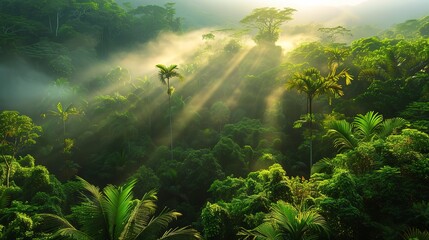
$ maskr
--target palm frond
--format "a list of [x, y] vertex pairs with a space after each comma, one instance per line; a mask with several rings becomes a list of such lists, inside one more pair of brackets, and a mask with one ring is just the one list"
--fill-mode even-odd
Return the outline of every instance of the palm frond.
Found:
[[58, 111], [58, 113], [63, 113], [64, 111], [63, 112], [63, 107], [61, 103], [62, 102], [58, 102], [56, 106], [56, 107]]
[[379, 129], [381, 122], [382, 124], [383, 119], [382, 115], [379, 114], [373, 111], [370, 111], [364, 115], [360, 114], [357, 115], [354, 120], [353, 125], [356, 129], [356, 134], [364, 141], [369, 141], [373, 139], [373, 138], [377, 133], [378, 127]]
[[138, 238], [145, 239], [149, 236], [157, 235], [162, 231], [167, 228], [170, 222], [177, 219], [177, 217], [181, 216], [181, 213], [177, 212], [173, 210], [163, 209], [159, 215], [155, 217], [152, 217], [146, 226], [141, 232]]
[[77, 229], [66, 219], [54, 214], [37, 214], [43, 219], [42, 224], [42, 230], [48, 233], [53, 233], [53, 237], [59, 236], [64, 237], [68, 237], [73, 239], [82, 240], [89, 240], [93, 239], [90, 236], [83, 232]]
[[119, 239], [134, 239], [138, 237], [145, 229], [149, 223], [152, 217], [155, 212], [156, 208], [155, 200], [157, 199], [156, 195], [156, 191], [152, 190], [152, 191], [145, 193], [141, 200], [139, 200], [137, 205], [136, 205], [131, 213], [129, 218], [123, 230]]
[[408, 228], [403, 235], [403, 239], [406, 240], [412, 240], [416, 239], [421, 240], [429, 240], [429, 233], [427, 230], [423, 231], [419, 229], [415, 228]]
[[282, 240], [284, 235], [269, 222], [265, 222], [251, 230], [247, 230], [242, 228], [238, 233], [237, 235], [239, 236], [243, 236], [244, 240], [250, 239], [271, 240]]
[[54, 214], [38, 214], [43, 220], [43, 222], [42, 229], [47, 232], [49, 232], [51, 233], [63, 228], [70, 228], [75, 229], [73, 225], [66, 219]]
[[353, 79], [353, 76], [349, 73], [347, 69], [343, 69], [340, 73], [338, 73], [339, 78], [342, 78], [342, 76], [345, 80], [346, 85], [350, 85]]
[[344, 120], [341, 120], [337, 121], [329, 122], [328, 127], [327, 135], [335, 140], [333, 140], [334, 147], [338, 149], [339, 152], [356, 147], [358, 143], [358, 141], [353, 134], [353, 128], [351, 124]]
[[162, 64], [157, 64], [156, 67], [159, 68], [159, 72], [158, 73], [159, 79], [163, 84], [167, 84], [166, 79], [165, 73], [169, 71], [168, 70], [167, 66], [166, 66]]
[[162, 64], [157, 64], [156, 67], [159, 68], [159, 72], [158, 73], [160, 81], [164, 84], [166, 84], [168, 83], [170, 78], [176, 77], [180, 79], [181, 80], [183, 80], [183, 76], [176, 70], [178, 70], [178, 66], [174, 64], [169, 66], [168, 67]]
[[387, 73], [383, 70], [379, 69], [363, 69], [359, 74], [357, 79], [370, 81], [377, 80], [387, 80], [389, 77]]
[[79, 180], [82, 185], [83, 188], [89, 192], [92, 196], [94, 198], [100, 201], [100, 203], [103, 196], [102, 193], [101, 193], [99, 188], [91, 184], [84, 179], [78, 176], [77, 175], [77, 180]]
[[133, 198], [132, 194], [132, 190], [137, 180], [133, 179], [124, 185], [117, 187], [110, 185], [106, 186], [103, 190], [104, 196], [102, 203], [103, 208], [107, 217], [109, 230], [109, 234], [112, 239], [118, 239], [131, 213], [132, 209], [132, 202]]
[[241, 236], [240, 239], [247, 240], [254, 240], [260, 237], [260, 239], [263, 239], [264, 236], [257, 232], [258, 231], [253, 230], [249, 230], [242, 228], [241, 228], [237, 234], [239, 236]]
[[82, 178], [76, 177], [80, 182], [85, 190], [91, 194], [88, 196], [84, 195], [86, 200], [81, 204], [75, 207], [74, 206], [75, 211], [83, 214], [77, 215], [78, 219], [82, 226], [82, 231], [89, 233], [92, 235], [96, 236], [101, 233], [108, 233], [107, 224], [108, 223], [105, 208], [104, 210], [103, 201], [104, 201], [102, 192], [100, 192], [99, 188], [91, 184]]
[[398, 118], [393, 118], [384, 120], [381, 124], [381, 130], [379, 134], [379, 135], [381, 138], [385, 138], [393, 133], [397, 130], [407, 125], [409, 123], [405, 119], [397, 117]]
[[294, 232], [294, 229], [296, 229], [297, 223], [295, 218], [298, 214], [298, 210], [291, 205], [282, 201], [280, 201], [273, 205], [273, 206], [270, 212], [269, 219], [266, 220], [272, 220], [279, 226], [287, 232], [289, 233]]
[[317, 80], [321, 78], [320, 71], [315, 68], [307, 68], [309, 69], [305, 69], [302, 73], [295, 73], [292, 80], [288, 81], [286, 84], [286, 88], [289, 89], [296, 89], [299, 93], [303, 92], [307, 94], [312, 93], [310, 92], [315, 92], [315, 86], [314, 86], [317, 81]]
[[305, 225], [302, 229], [305, 231], [306, 239], [313, 239], [311, 238], [317, 239], [317, 238], [320, 234], [321, 233], [327, 234], [329, 233], [329, 229], [326, 220], [314, 209], [307, 209], [307, 210], [300, 213], [299, 219], [301, 223], [301, 224]]
[[322, 233], [328, 233], [329, 231], [328, 226], [324, 218], [313, 208], [307, 208], [303, 205], [298, 209], [289, 203], [279, 201], [273, 205], [264, 223], [252, 230], [248, 230], [242, 229], [238, 234], [245, 237], [245, 239], [268, 239], [272, 240], [283, 239], [316, 239]]
[[71, 104], [67, 107], [65, 112], [69, 115], [76, 115], [80, 114], [79, 110], [72, 104]]
[[299, 120], [296, 120], [293, 124], [293, 128], [300, 128], [305, 124], [310, 123], [312, 120], [314, 123], [314, 116], [311, 116], [310, 118], [310, 114], [303, 114], [305, 115], [301, 115]]
[[327, 173], [331, 173], [334, 167], [329, 158], [325, 158], [316, 162], [311, 168], [311, 174], [317, 173], [321, 173], [323, 172]]
[[200, 234], [197, 230], [187, 227], [183, 227], [181, 228], [176, 228], [167, 230], [159, 239], [160, 240], [165, 240], [170, 239], [175, 240], [179, 240], [184, 239], [182, 240], [197, 239], [202, 239], [201, 235]]
[[62, 228], [64, 229], [59, 229], [55, 235], [53, 236], [59, 236], [71, 238], [77, 240], [92, 240], [94, 239], [85, 233], [76, 229], [70, 228]]

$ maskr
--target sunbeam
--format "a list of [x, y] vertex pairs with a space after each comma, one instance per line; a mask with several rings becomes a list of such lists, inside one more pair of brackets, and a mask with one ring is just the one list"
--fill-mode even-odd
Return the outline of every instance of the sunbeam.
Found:
[[188, 104], [191, 108], [191, 111], [185, 109], [175, 118], [179, 120], [174, 121], [173, 127], [175, 130], [172, 138], [177, 138], [186, 127], [190, 121], [193, 115], [188, 113], [193, 113], [197, 112], [204, 107], [207, 101], [214, 95], [218, 93], [219, 89], [222, 85], [233, 73], [236, 69], [239, 64], [245, 59], [249, 52], [251, 48], [246, 48], [238, 53], [225, 64], [226, 68], [222, 72], [221, 77], [217, 78], [214, 83], [207, 85], [202, 89], [194, 96], [193, 96]]

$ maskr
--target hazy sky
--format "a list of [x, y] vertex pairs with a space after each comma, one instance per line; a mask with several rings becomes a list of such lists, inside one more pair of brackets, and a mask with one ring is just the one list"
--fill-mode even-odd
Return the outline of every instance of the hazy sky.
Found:
[[267, 3], [274, 6], [287, 6], [297, 7], [318, 6], [342, 6], [346, 5], [351, 6], [356, 5], [369, 0], [249, 0], [258, 4], [267, 4]]
[[291, 7], [297, 9], [291, 24], [302, 24], [309, 23], [343, 25], [347, 26], [354, 25], [372, 25], [379, 28], [386, 28], [410, 19], [414, 19], [429, 15], [429, 0], [321, 0], [118, 0], [118, 2], [131, 2], [144, 5], [153, 4], [162, 5], [168, 2], [176, 2], [177, 15], [184, 18], [184, 22], [187, 27], [196, 28], [211, 26], [221, 26], [237, 24], [241, 19], [252, 11], [252, 9], [259, 7]]

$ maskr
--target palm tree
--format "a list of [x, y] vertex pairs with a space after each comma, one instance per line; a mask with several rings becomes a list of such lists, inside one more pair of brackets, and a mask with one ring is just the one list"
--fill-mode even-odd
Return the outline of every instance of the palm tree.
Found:
[[[71, 104], [66, 108], [64, 109], [60, 101], [58, 103], [56, 106], [56, 111], [52, 110], [50, 110], [47, 114], [48, 115], [56, 116], [57, 117], [62, 121], [63, 128], [63, 132], [64, 140], [66, 137], [66, 123], [69, 118], [69, 116], [74, 115], [78, 115], [82, 113], [75, 107]], [[43, 118], [44, 116], [45, 118], [46, 114], [42, 114]]]
[[280, 201], [273, 205], [270, 212], [266, 218], [264, 223], [252, 230], [247, 230], [243, 229], [237, 234], [245, 237], [242, 239], [271, 240], [277, 240], [288, 239], [293, 240], [316, 239], [322, 234], [328, 234], [329, 230], [325, 219], [313, 208], [306, 208], [303, 206], [297, 208], [288, 203]]
[[340, 152], [355, 148], [361, 142], [369, 142], [379, 138], [383, 139], [392, 134], [397, 129], [406, 125], [407, 121], [401, 118], [395, 118], [383, 120], [383, 116], [376, 112], [370, 111], [364, 115], [360, 114], [357, 115], [352, 123], [350, 123], [344, 120], [339, 120], [328, 123], [327, 128], [327, 135], [333, 138], [334, 145]]
[[157, 196], [155, 191], [151, 191], [145, 194], [141, 200], [133, 199], [132, 190], [137, 181], [133, 180], [123, 185], [118, 187], [111, 185], [106, 186], [101, 192], [98, 187], [89, 183], [82, 178], [78, 178], [85, 190], [89, 191], [89, 196], [85, 196], [84, 202], [77, 206], [72, 208], [73, 213], [82, 227], [80, 230], [76, 228], [66, 219], [53, 214], [40, 214], [44, 221], [44, 225], [48, 232], [53, 232], [53, 236], [66, 237], [73, 239], [106, 239], [110, 240], [149, 239], [201, 239], [200, 235], [196, 230], [187, 227], [170, 229], [162, 232], [168, 225], [173, 220], [182, 215], [175, 211], [166, 209], [162, 210], [159, 215], [155, 216], [156, 204]]
[[315, 68], [310, 68], [306, 69], [301, 73], [295, 73], [293, 79], [286, 84], [287, 89], [296, 89], [300, 93], [306, 94], [307, 100], [307, 114], [309, 115], [310, 133], [310, 170], [313, 162], [312, 147], [312, 133], [313, 111], [312, 107], [313, 101], [316, 97], [324, 95], [328, 96], [331, 103], [332, 96], [333, 97], [343, 96], [342, 86], [338, 82], [341, 78], [345, 78], [346, 84], [350, 84], [352, 77], [347, 71], [348, 70], [343, 70], [338, 73], [336, 72], [337, 68], [337, 64], [330, 63], [330, 73], [325, 77], [321, 75], [320, 71]]
[[174, 91], [174, 87], [170, 86], [170, 79], [176, 77], [183, 80], [183, 76], [177, 71], [178, 69], [177, 65], [171, 65], [167, 67], [167, 66], [161, 64], [157, 64], [156, 67], [159, 68], [159, 78], [161, 82], [165, 85], [167, 85], [167, 92], [169, 99], [168, 98], [169, 108], [169, 115], [170, 135], [170, 147], [171, 159], [173, 159], [173, 145], [172, 126], [171, 105], [171, 96]]

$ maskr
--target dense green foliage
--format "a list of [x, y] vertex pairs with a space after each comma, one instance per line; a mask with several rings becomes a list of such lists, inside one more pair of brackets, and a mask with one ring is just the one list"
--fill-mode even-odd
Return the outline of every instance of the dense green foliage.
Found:
[[[38, 98], [14, 109], [0, 108], [0, 239], [51, 239], [59, 236], [78, 239], [149, 239], [174, 237], [190, 239], [426, 239], [429, 227], [429, 62], [428, 17], [399, 24], [375, 36], [357, 39], [347, 43], [336, 42], [335, 34], [349, 34], [345, 27], [321, 28], [320, 41], [305, 42], [288, 51], [275, 44], [281, 35], [280, 26], [292, 18], [293, 9], [259, 8], [243, 18], [241, 26], [256, 29], [256, 46], [248, 46], [242, 30], [214, 31], [197, 36], [182, 32], [180, 19], [175, 16], [175, 4], [134, 6], [117, 4], [114, 0], [33, 1], [27, 0], [3, 0], [0, 5], [0, 48], [2, 69], [24, 62], [38, 74], [29, 74], [30, 82], [46, 86]], [[142, 46], [158, 55], [152, 59], [181, 62], [165, 65], [152, 61], [150, 53], [137, 50]], [[182, 38], [192, 42], [177, 47], [173, 42]], [[133, 67], [136, 58], [127, 56], [134, 51], [138, 52], [138, 67]], [[113, 65], [115, 58], [125, 58], [122, 66]], [[156, 210], [156, 206], [166, 206], [165, 210]], [[187, 80], [179, 84], [174, 82], [183, 78]], [[40, 87], [28, 90], [36, 93]], [[173, 225], [167, 225], [181, 215]], [[167, 45], [156, 45], [167, 40]]]

